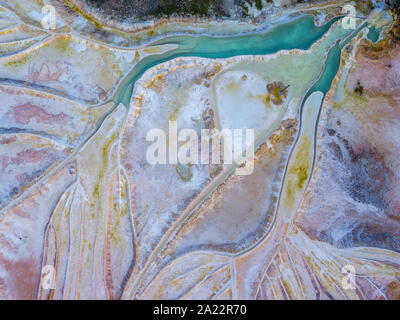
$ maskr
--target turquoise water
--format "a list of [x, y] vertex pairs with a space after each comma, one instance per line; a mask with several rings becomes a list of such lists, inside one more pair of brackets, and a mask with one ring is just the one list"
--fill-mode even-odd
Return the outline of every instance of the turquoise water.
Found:
[[356, 29], [343, 39], [336, 42], [335, 45], [330, 48], [324, 64], [324, 69], [320, 77], [317, 82], [313, 85], [305, 96], [304, 101], [314, 92], [319, 91], [323, 92], [325, 95], [331, 87], [332, 82], [338, 71], [340, 66], [341, 56], [341, 51], [361, 30], [367, 26], [367, 24], [363, 23]]
[[335, 76], [339, 69], [341, 57], [341, 51], [342, 49], [338, 41], [330, 50], [325, 61], [325, 66], [322, 74], [319, 79], [308, 92], [305, 99], [314, 92], [319, 91], [326, 93], [328, 92], [331, 86], [333, 80]]
[[215, 37], [203, 36], [195, 37], [181, 36], [169, 37], [153, 43], [155, 45], [169, 43], [178, 44], [182, 55], [186, 56], [191, 55], [208, 58], [225, 58], [240, 55], [262, 55], [274, 53], [281, 50], [300, 49], [304, 50], [310, 48], [312, 44], [322, 37], [328, 30], [333, 23], [337, 21], [341, 17], [336, 17], [324, 25], [319, 27], [315, 26], [313, 15], [305, 15], [293, 21], [279, 25], [267, 32], [262, 34], [249, 34], [240, 36], [226, 37]]
[[377, 29], [373, 26], [371, 26], [367, 35], [367, 37], [370, 41], [374, 43], [378, 41], [380, 34], [380, 29]]
[[334, 23], [342, 17], [336, 17], [325, 24], [319, 27], [314, 24], [314, 16], [310, 15], [305, 15], [290, 22], [279, 25], [275, 27], [271, 30], [261, 34], [252, 34], [228, 37], [190, 36], [178, 36], [168, 37], [153, 43], [151, 45], [170, 44], [178, 44], [178, 48], [162, 54], [148, 56], [141, 60], [121, 83], [112, 100], [117, 104], [122, 103], [126, 106], [129, 106], [130, 99], [135, 82], [142, 76], [145, 71], [154, 66], [177, 57], [188, 56], [192, 56], [208, 58], [226, 58], [241, 55], [262, 55], [275, 53], [281, 50], [301, 49], [304, 50], [309, 48], [327, 32], [333, 23]]

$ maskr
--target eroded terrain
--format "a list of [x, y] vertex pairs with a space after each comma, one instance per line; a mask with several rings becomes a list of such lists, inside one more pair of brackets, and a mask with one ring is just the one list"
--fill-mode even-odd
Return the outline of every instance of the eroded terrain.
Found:
[[[135, 19], [116, 25], [114, 11], [87, 9], [87, 1], [27, 1], [22, 7], [17, 0], [0, 1], [0, 143], [0, 299], [400, 299], [399, 137], [400, 103], [400, 33], [397, 13], [381, 2], [353, 3], [358, 11], [355, 28], [343, 28], [343, 18], [337, 17], [346, 1], [324, 1], [312, 5], [291, 3], [248, 2], [250, 17], [238, 26], [235, 20], [209, 21], [174, 21], [136, 28]], [[199, 137], [195, 147], [200, 149], [202, 130], [255, 129], [254, 169], [250, 175], [235, 174], [244, 164], [230, 163], [190, 163], [150, 164], [147, 155], [149, 131], [155, 128], [164, 130], [169, 145], [171, 123], [177, 123], [177, 130], [191, 128]], [[265, 48], [253, 41], [246, 54], [240, 54], [240, 42], [233, 35], [256, 37], [261, 29], [265, 41], [277, 41], [280, 45]], [[326, 22], [329, 27], [305, 47], [289, 42], [305, 28], [317, 34]], [[49, 3], [57, 12], [56, 29], [44, 28], [42, 8]], [[188, 29], [195, 36], [225, 34], [219, 47], [208, 47], [205, 39], [181, 34]], [[343, 286], [344, 270], [350, 266], [355, 270], [354, 288]], [[307, 25], [300, 17], [310, 13], [318, 27]], [[289, 23], [281, 35], [268, 30]], [[376, 43], [370, 40], [370, 33], [379, 30]], [[265, 18], [268, 7], [272, 17]]]

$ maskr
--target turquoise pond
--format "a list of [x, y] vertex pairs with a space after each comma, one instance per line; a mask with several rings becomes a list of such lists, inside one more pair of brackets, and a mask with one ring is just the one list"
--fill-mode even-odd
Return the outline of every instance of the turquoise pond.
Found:
[[367, 37], [371, 42], [376, 43], [378, 41], [380, 34], [380, 29], [378, 29], [373, 26], [372, 25], [369, 29], [367, 36]]
[[[335, 17], [325, 24], [321, 26], [315, 26], [314, 15], [304, 15], [289, 22], [278, 25], [269, 30], [264, 33], [257, 33], [237, 36], [225, 37], [218, 37], [183, 35], [167, 37], [152, 43], [151, 45], [173, 44], [177, 44], [178, 48], [161, 54], [157, 54], [145, 57], [135, 66], [124, 80], [120, 84], [118, 89], [112, 99], [116, 104], [123, 103], [128, 108], [135, 82], [143, 75], [143, 73], [154, 66], [178, 57], [190, 56], [208, 58], [225, 58], [242, 55], [261, 55], [272, 54], [282, 50], [300, 49], [304, 50], [309, 48], [326, 34], [331, 25], [343, 17], [341, 16]], [[339, 68], [342, 48], [360, 31], [367, 25], [363, 24], [355, 30], [345, 39], [333, 46], [327, 55], [321, 76], [318, 80], [310, 89], [307, 93], [306, 97], [315, 91], [327, 92]]]
[[162, 54], [147, 56], [136, 65], [120, 85], [113, 99], [117, 104], [121, 102], [128, 107], [133, 88], [135, 82], [142, 76], [145, 71], [154, 66], [178, 57], [191, 56], [209, 58], [225, 58], [242, 55], [259, 55], [272, 54], [281, 50], [302, 49], [308, 49], [328, 31], [332, 24], [342, 17], [336, 17], [320, 27], [316, 26], [314, 22], [314, 16], [310, 15], [305, 15], [290, 22], [278, 25], [271, 30], [260, 34], [252, 34], [228, 37], [190, 36], [176, 36], [168, 37], [153, 43], [151, 45], [172, 44], [177, 44], [178, 48]]

